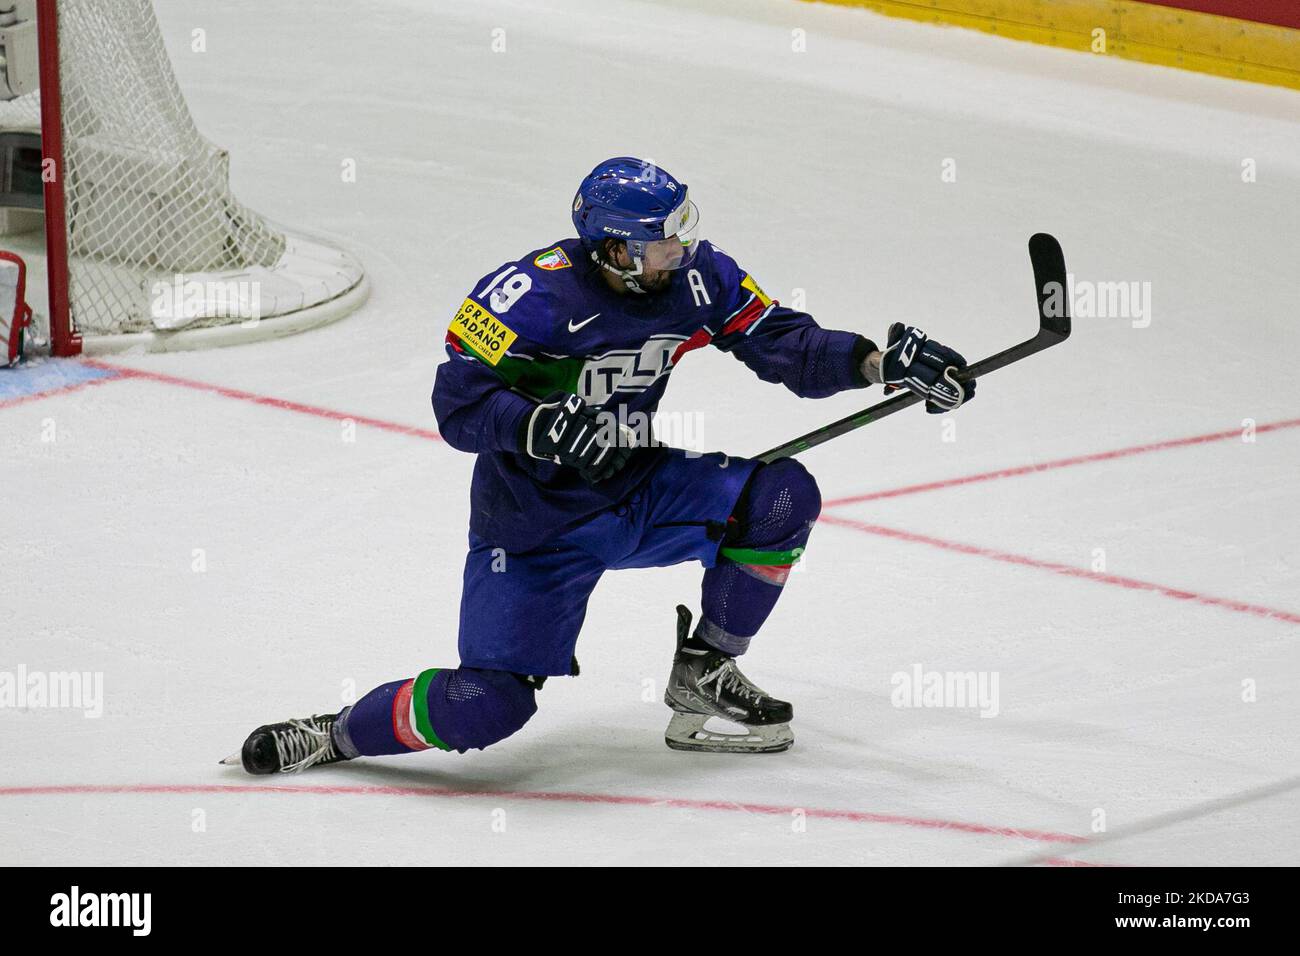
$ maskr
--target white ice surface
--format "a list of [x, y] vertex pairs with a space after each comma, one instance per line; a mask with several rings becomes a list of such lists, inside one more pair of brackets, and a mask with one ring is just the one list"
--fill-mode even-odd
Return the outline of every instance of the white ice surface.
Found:
[[[0, 669], [102, 671], [105, 714], [0, 708], [0, 863], [736, 863], [986, 864], [1052, 857], [1103, 863], [1300, 863], [1300, 796], [1283, 782], [1300, 774], [1300, 549], [1296, 534], [1300, 428], [826, 509], [826, 515], [984, 549], [978, 555], [826, 523], [745, 664], [753, 679], [796, 703], [796, 748], [773, 758], [725, 758], [670, 753], [661, 742], [674, 602], [697, 602], [698, 566], [609, 574], [595, 594], [579, 648], [583, 677], [550, 682], [525, 730], [485, 752], [368, 760], [267, 783], [314, 792], [213, 791], [262, 782], [216, 765], [257, 723], [340, 707], [344, 692], [453, 663], [470, 458], [431, 440], [360, 426], [349, 444], [338, 421], [135, 378], [0, 408]], [[945, 443], [941, 418], [905, 413], [803, 456], [829, 499], [1297, 417], [1300, 94], [785, 0], [688, 4], [601, 0], [452, 2], [355, 0], [341, 16], [312, 3], [160, 3], [163, 32], [201, 130], [231, 152], [235, 192], [254, 209], [353, 248], [375, 282], [369, 305], [342, 323], [301, 337], [214, 352], [125, 357], [120, 364], [420, 428], [434, 428], [427, 400], [447, 321], [469, 284], [495, 264], [568, 234], [568, 201], [578, 177], [606, 154], [648, 155], [689, 183], [710, 235], [784, 301], [798, 293], [823, 324], [882, 337], [890, 320], [911, 320], [974, 357], [1026, 337], [1034, 318], [1025, 239], [1039, 229], [1057, 234], [1078, 278], [1152, 283], [1152, 324], [1081, 318], [1068, 344], [987, 379]], [[701, 414], [705, 445], [750, 454], [878, 399], [878, 391], [803, 402], [706, 350], [675, 371], [664, 410]], [[891, 675], [916, 665], [999, 674], [1001, 714], [891, 707]], [[989, 551], [1090, 570], [1100, 547], [1109, 575], [1289, 613], [1289, 620], [988, 558]], [[1109, 838], [1094, 847], [1063, 846], [1006, 829], [1092, 836], [1101, 811]], [[207, 53], [190, 52], [194, 28], [207, 30]], [[791, 51], [793, 29], [806, 30], [807, 52]], [[1255, 160], [1257, 182], [1242, 182], [1242, 160]]]

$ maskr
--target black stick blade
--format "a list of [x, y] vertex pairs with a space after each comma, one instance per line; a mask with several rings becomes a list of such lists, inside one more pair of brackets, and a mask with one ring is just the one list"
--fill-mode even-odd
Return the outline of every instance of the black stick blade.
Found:
[[1045, 233], [1036, 233], [1029, 240], [1029, 252], [1033, 269], [1040, 316], [1040, 330], [1051, 334], [1062, 339], [1067, 338], [1071, 332], [1067, 275], [1062, 248], [1054, 237]]

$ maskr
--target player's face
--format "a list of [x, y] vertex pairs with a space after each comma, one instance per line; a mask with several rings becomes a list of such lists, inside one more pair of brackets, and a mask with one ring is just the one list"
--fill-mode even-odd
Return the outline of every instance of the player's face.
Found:
[[[639, 285], [648, 292], [658, 292], [667, 289], [671, 283], [672, 269], [655, 268], [643, 259], [641, 273], [635, 278]], [[634, 263], [625, 246], [620, 244], [612, 250], [615, 263], [620, 269], [629, 269], [633, 267]]]
[[634, 258], [639, 259], [638, 284], [647, 291], [654, 292], [665, 290], [670, 285], [672, 272], [690, 267], [699, 248], [700, 226], [699, 210], [694, 203], [685, 200], [664, 224], [665, 231], [671, 230], [671, 235], [662, 239], [631, 242], [617, 246], [616, 260], [620, 269], [633, 268]]
[[658, 292], [667, 289], [671, 282], [672, 270], [658, 270], [645, 267], [642, 274], [638, 280], [641, 286], [649, 292]]

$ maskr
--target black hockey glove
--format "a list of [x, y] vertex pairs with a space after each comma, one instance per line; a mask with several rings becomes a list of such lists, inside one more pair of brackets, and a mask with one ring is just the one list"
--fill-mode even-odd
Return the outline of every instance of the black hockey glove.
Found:
[[603, 416], [588, 408], [579, 396], [563, 392], [555, 392], [546, 398], [525, 420], [522, 428], [521, 445], [524, 451], [532, 457], [575, 468], [584, 480], [594, 484], [609, 478], [624, 467], [635, 448], [635, 435], [629, 428], [617, 424], [611, 416]]
[[967, 366], [966, 360], [954, 350], [928, 339], [926, 332], [895, 322], [890, 328], [887, 347], [882, 356], [880, 365], [881, 377], [887, 391], [904, 387], [924, 397], [927, 412], [934, 414], [952, 411], [974, 397], [976, 384], [974, 380], [963, 383], [957, 381], [956, 374]]

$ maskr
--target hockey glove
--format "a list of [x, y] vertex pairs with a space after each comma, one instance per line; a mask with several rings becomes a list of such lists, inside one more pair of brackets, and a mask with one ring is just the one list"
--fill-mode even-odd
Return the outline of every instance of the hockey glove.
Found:
[[882, 356], [880, 364], [881, 377], [887, 392], [903, 386], [926, 399], [926, 411], [932, 414], [951, 412], [975, 396], [976, 381], [959, 382], [955, 375], [967, 366], [966, 360], [954, 350], [929, 339], [924, 331], [895, 322], [890, 328], [887, 347]]
[[622, 469], [635, 449], [635, 434], [625, 426], [619, 425], [587, 407], [579, 396], [563, 392], [555, 392], [549, 396], [524, 420], [521, 444], [525, 452], [532, 457], [575, 468], [584, 480], [593, 484], [607, 479]]

